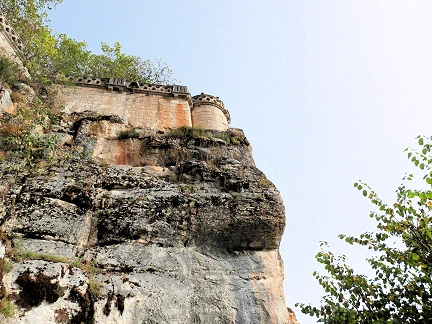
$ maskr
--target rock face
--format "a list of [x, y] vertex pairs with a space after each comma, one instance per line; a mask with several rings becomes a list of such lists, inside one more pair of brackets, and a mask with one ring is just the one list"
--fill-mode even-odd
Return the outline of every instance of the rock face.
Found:
[[82, 114], [62, 118], [54, 131], [60, 145], [81, 147], [81, 152], [59, 162], [44, 164], [30, 170], [14, 170], [3, 163], [0, 181], [0, 219], [3, 232], [0, 236], [5, 253], [0, 265], [1, 297], [17, 306], [15, 315], [0, 320], [5, 323], [278, 323], [289, 323], [282, 285], [283, 267], [278, 248], [285, 224], [284, 207], [279, 193], [274, 186], [254, 164], [249, 143], [241, 130], [216, 131], [196, 134], [186, 129], [175, 132], [151, 134], [141, 130], [130, 130], [117, 116], [100, 116], [96, 118]]

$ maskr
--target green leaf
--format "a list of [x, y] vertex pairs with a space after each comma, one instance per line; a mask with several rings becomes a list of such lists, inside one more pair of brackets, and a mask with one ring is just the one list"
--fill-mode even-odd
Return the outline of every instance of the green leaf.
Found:
[[415, 253], [411, 253], [413, 254], [411, 256], [413, 260], [417, 261], [419, 259], [419, 255]]
[[418, 143], [419, 145], [423, 145], [424, 141], [423, 142], [423, 138], [419, 138]]
[[367, 191], [365, 190], [363, 190], [363, 196], [367, 197], [365, 196], [367, 196]]

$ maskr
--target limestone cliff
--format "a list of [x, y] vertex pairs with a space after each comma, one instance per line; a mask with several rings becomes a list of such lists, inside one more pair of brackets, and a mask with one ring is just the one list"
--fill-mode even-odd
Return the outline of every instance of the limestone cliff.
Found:
[[241, 130], [207, 131], [185, 128], [168, 132], [160, 132], [131, 128], [120, 116], [85, 113], [61, 114], [50, 127], [40, 132], [42, 136], [55, 135], [57, 151], [62, 151], [61, 158], [35, 163], [30, 167], [2, 161], [0, 172], [0, 218], [1, 226], [0, 293], [2, 313], [1, 323], [289, 323], [282, 285], [283, 267], [278, 248], [285, 224], [284, 207], [279, 193], [272, 183], [255, 167], [249, 143]]

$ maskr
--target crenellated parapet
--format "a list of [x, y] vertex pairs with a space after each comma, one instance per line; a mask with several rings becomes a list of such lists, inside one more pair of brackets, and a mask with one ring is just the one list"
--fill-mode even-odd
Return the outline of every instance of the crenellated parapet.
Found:
[[[20, 52], [23, 50], [24, 46], [21, 40], [18, 35], [5, 16], [0, 9], [0, 31], [1, 33], [6, 39], [9, 44], [13, 49], [14, 53], [7, 53], [10, 54], [14, 54], [19, 56]], [[7, 50], [5, 51], [9, 52], [11, 51]]]
[[22, 75], [29, 78], [30, 76], [27, 70], [22, 61], [24, 51], [24, 45], [22, 41], [1, 10], [0, 11], [0, 55], [7, 57], [11, 60], [15, 62], [20, 66]]
[[148, 83], [141, 84], [135, 81], [129, 81], [125, 79], [119, 78], [108, 78], [86, 77], [68, 77], [69, 81], [79, 86], [84, 86], [100, 88], [105, 89], [109, 91], [128, 92], [133, 93], [153, 93], [171, 95], [179, 95], [190, 98], [187, 86], [179, 85], [166, 85], [146, 84]]

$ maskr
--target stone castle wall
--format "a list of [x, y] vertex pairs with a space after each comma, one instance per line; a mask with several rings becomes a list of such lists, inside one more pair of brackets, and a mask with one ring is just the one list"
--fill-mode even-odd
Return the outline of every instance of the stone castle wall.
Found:
[[204, 129], [224, 131], [228, 129], [230, 118], [229, 112], [225, 108], [223, 103], [219, 98], [203, 93], [192, 98], [189, 93], [187, 87], [178, 85], [142, 85], [122, 79], [110, 78], [71, 78], [70, 80], [75, 86], [61, 88], [58, 92], [58, 98], [66, 113], [93, 111], [98, 114], [111, 114], [123, 116], [132, 127], [143, 127], [163, 131], [183, 127], [198, 127]]
[[22, 75], [26, 77], [30, 77], [30, 76], [22, 61], [20, 57], [24, 47], [22, 42], [15, 31], [9, 23], [5, 16], [4, 16], [0, 9], [0, 55], [5, 56], [14, 61], [19, 65], [22, 70]]
[[[9, 41], [5, 33], [4, 32], [0, 32], [0, 47], [2, 54], [9, 57], [13, 57], [13, 56], [15, 52], [14, 48], [11, 46]], [[2, 28], [2, 24], [0, 24], [0, 28]]]
[[172, 86], [152, 86], [148, 85], [142, 86], [134, 85], [123, 80], [119, 79], [111, 79], [107, 80], [94, 78], [95, 79], [83, 79], [75, 86], [63, 88], [59, 93], [59, 98], [64, 108], [66, 113], [70, 113], [88, 111], [93, 111], [99, 114], [110, 114], [119, 115], [125, 118], [132, 127], [144, 127], [159, 130], [164, 130], [176, 128], [184, 126], [192, 127], [190, 108], [190, 97], [186, 87]]
[[20, 39], [4, 15], [0, 12], [0, 47], [3, 51], [3, 53], [10, 57], [15, 57], [19, 55], [19, 52], [23, 49], [23, 45]]

